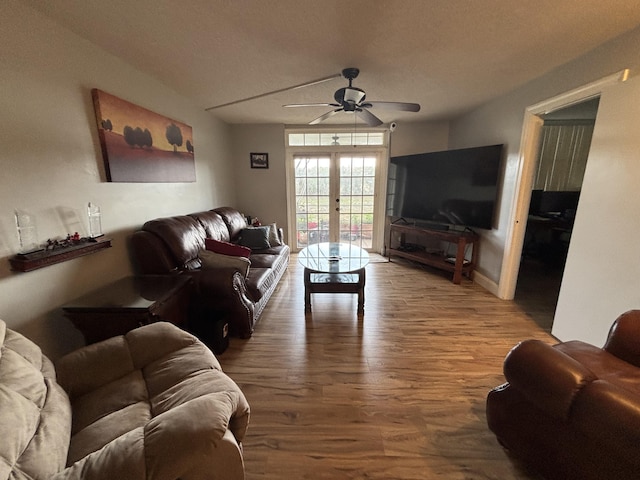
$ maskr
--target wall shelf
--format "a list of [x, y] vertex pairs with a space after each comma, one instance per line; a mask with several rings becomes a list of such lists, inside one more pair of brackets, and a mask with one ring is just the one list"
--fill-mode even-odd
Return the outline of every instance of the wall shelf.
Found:
[[97, 239], [83, 239], [77, 244], [52, 250], [43, 250], [26, 254], [17, 254], [9, 259], [13, 271], [26, 272], [67, 261], [82, 256], [91, 254], [106, 248], [111, 248], [111, 239], [103, 238]]

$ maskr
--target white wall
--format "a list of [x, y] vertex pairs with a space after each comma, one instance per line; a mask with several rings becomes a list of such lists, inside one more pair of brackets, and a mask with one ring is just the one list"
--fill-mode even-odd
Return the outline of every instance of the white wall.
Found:
[[638, 191], [640, 184], [640, 76], [603, 91], [598, 113], [572, 238], [552, 333], [560, 339], [577, 338], [602, 347], [612, 321], [625, 310], [640, 308], [640, 259], [637, 242], [640, 237], [640, 195]]
[[[97, 287], [131, 273], [127, 244], [128, 236], [147, 220], [161, 216], [188, 213], [236, 202], [228, 127], [165, 86], [56, 24], [15, 0], [4, 0], [0, 11], [0, 168], [0, 316], [8, 325], [33, 339], [53, 358], [82, 343], [82, 338], [60, 311], [60, 305]], [[90, 91], [98, 88], [193, 127], [197, 182], [170, 184], [106, 183]], [[40, 239], [58, 238], [75, 231], [87, 234], [86, 205], [90, 200], [102, 208], [104, 232], [113, 239], [113, 248], [29, 273], [12, 272], [7, 259], [19, 250], [13, 214], [15, 207], [36, 214]]]
[[[632, 219], [640, 214], [640, 205], [629, 200], [637, 196], [637, 181], [638, 145], [637, 140], [640, 122], [636, 101], [637, 87], [635, 83], [616, 87], [606, 93], [601, 100], [578, 211], [579, 221], [572, 235], [570, 251], [552, 333], [562, 340], [576, 338], [602, 345], [605, 333], [615, 317], [635, 303], [639, 308], [638, 293], [632, 293], [631, 279], [640, 278], [640, 267], [633, 257], [614, 254], [624, 244], [623, 251], [633, 250], [634, 238], [640, 238], [640, 223]], [[640, 27], [598, 48], [584, 56], [555, 70], [453, 122], [451, 128], [451, 148], [494, 143], [505, 143], [506, 153], [498, 223], [493, 231], [482, 231], [479, 272], [495, 285], [499, 284], [506, 239], [512, 219], [516, 181], [520, 162], [519, 153], [524, 114], [527, 107], [572, 90], [626, 68], [638, 67], [638, 52], [640, 48]], [[621, 224], [626, 224], [626, 233], [612, 243], [608, 238], [610, 232], [617, 232]], [[608, 168], [610, 162], [620, 170], [619, 175], [600, 176], [600, 172]], [[608, 252], [605, 258], [594, 258], [596, 244]], [[629, 177], [626, 182], [618, 182], [622, 172]], [[625, 209], [620, 209], [619, 201], [624, 198]], [[597, 202], [601, 202], [594, 212], [589, 212]], [[615, 198], [610, 197], [612, 189], [616, 191]], [[618, 278], [609, 273], [620, 272]]]

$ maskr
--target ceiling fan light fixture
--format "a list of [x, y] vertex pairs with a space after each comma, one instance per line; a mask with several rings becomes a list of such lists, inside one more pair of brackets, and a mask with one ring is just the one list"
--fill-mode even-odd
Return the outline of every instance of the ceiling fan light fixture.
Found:
[[364, 100], [365, 96], [365, 92], [361, 89], [354, 87], [346, 87], [344, 93], [344, 101], [350, 103], [356, 104], [360, 104], [360, 102]]
[[358, 105], [363, 101], [365, 97], [365, 93], [363, 90], [356, 87], [345, 87], [337, 90], [334, 95], [336, 102], [347, 109], [351, 109]]

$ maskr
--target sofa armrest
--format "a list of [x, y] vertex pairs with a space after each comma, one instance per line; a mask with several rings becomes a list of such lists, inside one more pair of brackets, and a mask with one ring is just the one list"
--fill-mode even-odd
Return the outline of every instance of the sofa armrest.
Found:
[[613, 355], [640, 368], [640, 310], [631, 310], [619, 316], [613, 324], [609, 332], [607, 340], [604, 349]]
[[235, 297], [237, 288], [243, 288], [246, 292], [246, 283], [244, 277], [236, 268], [230, 267], [213, 268], [203, 269], [185, 272], [194, 279], [195, 288], [198, 296], [204, 296], [208, 298], [223, 297]]
[[[148, 478], [180, 478], [186, 480], [193, 478], [240, 479], [244, 478], [244, 473], [241, 449], [236, 438], [229, 430], [229, 425], [235, 416], [248, 416], [248, 410], [244, 409], [245, 402], [241, 401], [240, 395], [234, 392], [219, 392], [198, 397], [159, 415], [147, 423], [144, 428], [146, 468]], [[243, 437], [245, 431], [240, 431], [238, 436]]]
[[575, 397], [580, 390], [596, 379], [595, 375], [588, 369], [572, 358], [549, 345], [537, 340], [527, 340], [519, 344], [511, 350], [505, 359], [504, 366], [504, 374], [510, 385], [517, 390], [535, 406], [545, 411], [554, 418], [566, 420]]
[[[253, 331], [254, 321], [254, 303], [248, 296], [247, 284], [243, 275], [233, 268], [218, 268], [188, 272], [194, 279], [197, 293], [197, 302], [196, 309], [200, 311], [200, 316], [207, 316], [207, 311], [224, 311], [229, 321], [230, 334], [249, 339]], [[210, 321], [201, 318], [197, 321]]]
[[164, 274], [177, 272], [178, 268], [175, 260], [158, 236], [143, 230], [139, 230], [134, 233], [131, 238], [131, 243], [132, 251], [137, 270], [142, 274], [150, 275], [153, 274]]

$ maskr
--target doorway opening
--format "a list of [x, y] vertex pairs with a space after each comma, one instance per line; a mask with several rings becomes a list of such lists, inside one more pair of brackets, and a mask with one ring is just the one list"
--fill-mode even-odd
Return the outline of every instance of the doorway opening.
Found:
[[599, 103], [599, 96], [539, 116], [543, 123], [540, 129], [537, 161], [533, 180], [523, 245], [514, 300], [524, 308], [544, 331], [551, 331], [575, 218]]
[[[524, 244], [526, 228], [539, 150], [539, 144], [543, 122], [542, 115], [601, 96], [606, 88], [626, 81], [629, 77], [629, 69], [624, 69], [593, 82], [526, 108], [524, 118], [522, 136], [520, 144], [519, 159], [516, 176], [515, 195], [513, 199], [511, 220], [508, 226], [499, 283], [495, 291], [496, 297], [510, 301], [514, 299]], [[569, 249], [569, 259], [572, 253]], [[580, 216], [578, 211], [578, 221]]]

